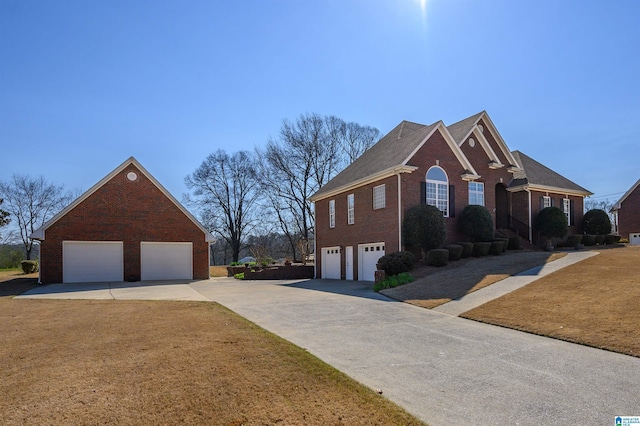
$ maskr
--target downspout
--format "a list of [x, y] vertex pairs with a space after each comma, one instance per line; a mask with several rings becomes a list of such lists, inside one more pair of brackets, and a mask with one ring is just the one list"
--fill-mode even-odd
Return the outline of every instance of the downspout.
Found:
[[401, 175], [399, 172], [397, 176], [398, 178], [398, 186], [397, 190], [398, 196], [398, 251], [402, 251], [401, 238], [402, 234], [401, 229], [401, 225], [402, 221], [401, 216], [402, 208], [401, 185]]
[[525, 188], [525, 190], [528, 194], [528, 217], [529, 237], [529, 242], [533, 244], [532, 237], [532, 206], [531, 191], [527, 188]]
[[317, 277], [317, 264], [318, 260], [317, 245], [317, 215], [315, 209], [315, 201], [314, 203], [314, 279], [318, 278]]

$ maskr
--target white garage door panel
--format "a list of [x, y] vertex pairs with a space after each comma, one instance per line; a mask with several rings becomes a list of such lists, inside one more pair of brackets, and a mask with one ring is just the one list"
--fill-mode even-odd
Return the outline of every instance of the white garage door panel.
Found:
[[640, 233], [631, 233], [629, 236], [629, 243], [633, 245], [640, 245]]
[[123, 242], [95, 242], [63, 241], [63, 283], [86, 282], [119, 282], [123, 281]]
[[340, 247], [326, 247], [321, 249], [322, 257], [322, 278], [327, 279], [341, 279], [341, 262]]
[[374, 281], [377, 262], [381, 257], [385, 255], [385, 242], [380, 242], [378, 243], [358, 245], [358, 252], [359, 275], [358, 279], [362, 281]]
[[191, 280], [193, 276], [192, 243], [188, 242], [141, 242], [141, 280], [160, 280], [187, 279]]

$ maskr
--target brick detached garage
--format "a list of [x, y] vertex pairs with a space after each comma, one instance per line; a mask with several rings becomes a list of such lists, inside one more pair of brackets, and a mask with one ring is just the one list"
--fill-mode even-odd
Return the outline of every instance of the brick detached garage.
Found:
[[44, 284], [57, 283], [188, 279], [209, 279], [209, 244], [214, 241], [214, 237], [152, 176], [135, 159], [131, 157], [32, 234], [31, 238], [40, 240], [40, 281]]

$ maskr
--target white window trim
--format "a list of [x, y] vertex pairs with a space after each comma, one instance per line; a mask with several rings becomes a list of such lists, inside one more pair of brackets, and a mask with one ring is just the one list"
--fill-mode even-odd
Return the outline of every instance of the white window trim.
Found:
[[329, 203], [329, 227], [331, 228], [335, 228], [335, 200], [330, 200]]
[[570, 218], [570, 206], [571, 204], [570, 199], [566, 198], [563, 198], [563, 211], [565, 214], [567, 218], [567, 220], [568, 226], [572, 226]]
[[552, 205], [551, 198], [550, 196], [543, 196], [543, 202], [542, 209], [553, 206]]
[[351, 225], [355, 223], [355, 199], [354, 194], [350, 194], [348, 195], [347, 196], [347, 224]]
[[382, 209], [386, 207], [386, 185], [382, 184], [374, 187], [373, 190], [373, 210]]
[[[484, 191], [485, 187], [483, 182], [469, 182], [468, 186], [469, 198], [469, 204], [477, 204], [483, 206], [485, 206], [485, 193]], [[471, 196], [473, 194], [475, 194], [481, 196], [481, 202], [480, 204], [476, 203], [472, 203]], [[471, 187], [474, 186], [478, 186], [478, 184], [481, 188], [481, 191], [475, 190], [472, 191]]]
[[[427, 193], [425, 195], [425, 199], [427, 204], [436, 206], [442, 211], [444, 217], [449, 217], [449, 181], [448, 176], [445, 170], [438, 166], [431, 166], [427, 172], [426, 177], [430, 173], [428, 172], [435, 168], [440, 169], [444, 173], [446, 180], [445, 182], [437, 180], [426, 179], [426, 185], [425, 185]], [[428, 198], [428, 190], [429, 184], [435, 184], [436, 198]], [[438, 205], [438, 201], [444, 201], [445, 210], [441, 209]], [[444, 194], [444, 198], [439, 198], [438, 194], [442, 190]]]

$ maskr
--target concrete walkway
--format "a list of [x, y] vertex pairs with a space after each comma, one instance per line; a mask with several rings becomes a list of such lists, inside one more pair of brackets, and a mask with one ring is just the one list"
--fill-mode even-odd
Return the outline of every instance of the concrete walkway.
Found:
[[480, 323], [394, 301], [372, 291], [372, 283], [323, 280], [288, 281], [239, 281], [224, 278], [192, 282], [126, 283], [50, 286], [38, 287], [18, 298], [88, 298], [216, 301], [266, 329], [294, 343], [371, 388], [384, 390], [382, 394], [433, 426], [456, 424], [491, 425], [610, 425], [616, 415], [640, 415], [640, 359]]
[[457, 316], [472, 309], [504, 295], [558, 270], [581, 261], [600, 253], [591, 251], [570, 251], [565, 257], [525, 271], [479, 290], [447, 303], [433, 309], [435, 311], [450, 315]]

